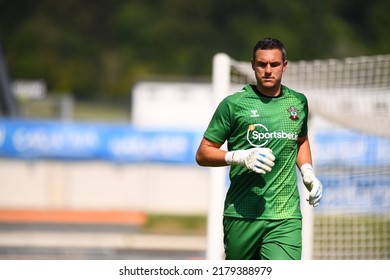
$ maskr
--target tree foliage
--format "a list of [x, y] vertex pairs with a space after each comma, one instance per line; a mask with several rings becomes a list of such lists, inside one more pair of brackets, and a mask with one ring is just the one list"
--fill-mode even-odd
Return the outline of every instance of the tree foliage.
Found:
[[178, 76], [183, 77], [210, 76], [212, 57], [216, 52], [225, 52], [240, 60], [250, 60], [252, 45], [262, 37], [276, 37], [282, 40], [286, 46], [289, 60], [336, 58], [384, 53], [390, 53], [390, 37], [387, 29], [390, 23], [387, 13], [390, 9], [390, 2], [386, 0], [346, 0], [342, 1], [282, 0], [272, 2], [261, 0], [201, 0], [193, 1], [171, 0], [118, 0], [102, 1], [70, 0], [64, 1], [0, 0], [0, 41], [5, 51], [10, 73], [13, 78], [33, 79], [38, 78], [46, 81], [50, 90], [54, 92], [71, 92], [78, 98], [122, 98], [128, 96], [132, 85], [138, 80], [153, 76], [165, 77]]

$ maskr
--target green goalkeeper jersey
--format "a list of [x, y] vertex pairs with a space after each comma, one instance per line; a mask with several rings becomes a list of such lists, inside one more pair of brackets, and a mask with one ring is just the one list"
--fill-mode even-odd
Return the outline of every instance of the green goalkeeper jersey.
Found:
[[219, 104], [204, 134], [205, 138], [216, 143], [222, 144], [227, 140], [228, 150], [244, 150], [255, 147], [262, 148], [270, 148], [275, 156], [275, 165], [270, 172], [263, 175], [251, 171], [244, 166], [234, 164], [230, 168], [230, 186], [226, 195], [224, 212], [225, 216], [255, 219], [274, 219], [301, 218], [300, 203], [296, 170], [296, 160], [298, 147], [297, 142], [298, 138], [307, 135], [307, 127], [308, 109], [307, 100], [305, 96], [282, 85], [281, 94], [277, 97], [267, 97], [258, 92], [255, 87], [248, 84], [242, 90], [227, 97]]

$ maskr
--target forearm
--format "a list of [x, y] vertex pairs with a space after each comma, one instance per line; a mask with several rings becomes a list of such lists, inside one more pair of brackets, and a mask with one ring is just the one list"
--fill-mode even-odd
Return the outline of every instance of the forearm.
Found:
[[312, 165], [312, 159], [310, 145], [307, 135], [298, 139], [298, 149], [296, 163], [299, 168], [304, 164], [308, 164]]
[[203, 139], [200, 144], [196, 154], [196, 162], [201, 166], [217, 167], [220, 166], [227, 166], [227, 164], [225, 160], [225, 156], [226, 152], [220, 148], [221, 145], [214, 143], [206, 139]]

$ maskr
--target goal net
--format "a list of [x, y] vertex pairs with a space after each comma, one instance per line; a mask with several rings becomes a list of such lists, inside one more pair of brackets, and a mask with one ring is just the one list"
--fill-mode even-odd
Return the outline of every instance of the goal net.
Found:
[[[305, 94], [308, 98], [310, 114], [309, 121], [309, 136], [311, 140], [314, 168], [324, 187], [323, 198], [319, 207], [315, 208], [309, 207], [305, 199], [308, 194], [300, 182], [300, 191], [302, 195], [301, 207], [303, 214], [303, 259], [390, 259], [390, 55], [378, 55], [339, 59], [289, 62], [283, 77], [283, 84]], [[213, 66], [213, 92], [216, 105], [227, 95], [241, 89], [245, 83], [255, 83], [254, 75], [249, 62], [236, 61], [224, 53], [214, 55]], [[227, 189], [226, 175], [227, 169], [211, 169], [211, 200], [208, 228], [208, 242], [207, 258], [216, 260], [222, 256], [222, 233], [218, 225], [222, 209], [222, 202]]]

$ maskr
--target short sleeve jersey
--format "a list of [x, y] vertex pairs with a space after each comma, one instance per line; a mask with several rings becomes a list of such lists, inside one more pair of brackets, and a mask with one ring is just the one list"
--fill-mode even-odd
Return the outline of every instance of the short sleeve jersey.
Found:
[[254, 219], [272, 219], [301, 218], [296, 168], [296, 160], [298, 148], [297, 138], [307, 135], [308, 106], [306, 96], [282, 85], [281, 94], [277, 97], [267, 97], [258, 92], [255, 87], [248, 84], [242, 90], [226, 97], [218, 106], [204, 134], [205, 138], [216, 143], [221, 144], [227, 141], [228, 150], [244, 150], [255, 147], [264, 148], [270, 148], [275, 156], [275, 165], [270, 172], [263, 175], [251, 171], [244, 166], [238, 165], [231, 165], [229, 174], [230, 185], [225, 198], [224, 216]]

